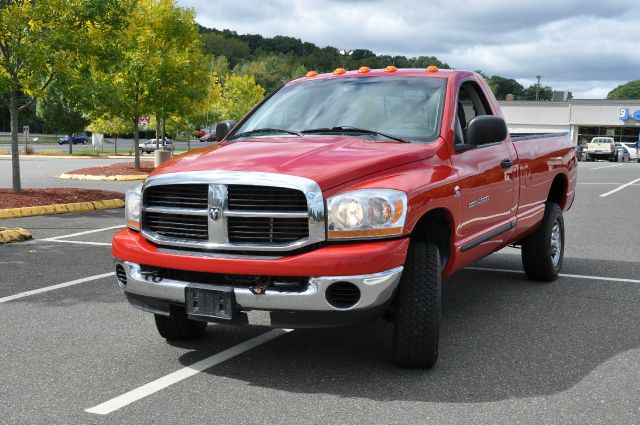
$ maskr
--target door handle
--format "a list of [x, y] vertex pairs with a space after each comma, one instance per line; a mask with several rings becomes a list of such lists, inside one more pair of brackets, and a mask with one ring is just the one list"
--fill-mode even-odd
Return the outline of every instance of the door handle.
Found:
[[501, 163], [501, 164], [504, 169], [508, 169], [512, 167], [513, 165], [513, 161], [512, 163], [511, 159], [504, 159]]

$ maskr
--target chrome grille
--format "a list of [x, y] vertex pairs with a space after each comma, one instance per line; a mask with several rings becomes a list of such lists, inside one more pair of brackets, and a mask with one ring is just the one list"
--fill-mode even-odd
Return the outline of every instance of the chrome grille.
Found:
[[208, 240], [208, 222], [205, 209], [205, 216], [177, 214], [172, 214], [152, 212], [145, 212], [144, 217], [144, 221], [146, 228], [162, 236], [180, 239]]
[[289, 211], [306, 212], [308, 207], [306, 198], [303, 192], [294, 189], [274, 187], [267, 187], [244, 185], [229, 185], [227, 189], [228, 191], [228, 210], [234, 210], [257, 211]]
[[229, 217], [227, 222], [229, 241], [233, 243], [256, 243], [279, 244], [293, 242], [308, 237], [308, 218], [299, 218], [243, 217]]
[[145, 192], [145, 200], [147, 204], [159, 207], [194, 208], [207, 209], [208, 205], [208, 185], [202, 184], [198, 185], [175, 185], [153, 186], [149, 188]]
[[185, 247], [212, 250], [252, 251], [287, 251], [324, 240], [324, 202], [319, 188], [315, 182], [302, 178], [277, 174], [229, 171], [191, 172], [153, 176], [147, 180], [143, 188], [141, 221], [142, 233], [146, 238], [160, 245]]

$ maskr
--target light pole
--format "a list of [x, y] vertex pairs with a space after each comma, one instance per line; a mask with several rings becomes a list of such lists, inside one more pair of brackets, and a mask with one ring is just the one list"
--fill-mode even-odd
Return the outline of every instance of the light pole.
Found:
[[540, 81], [542, 77], [541, 75], [537, 75], [536, 77], [537, 81], [536, 87], [535, 100], [537, 101], [539, 100], [540, 82]]
[[347, 57], [352, 55], [353, 54], [353, 50], [348, 50], [342, 49], [338, 51], [340, 55], [343, 56], [343, 68], [346, 68], [346, 59]]

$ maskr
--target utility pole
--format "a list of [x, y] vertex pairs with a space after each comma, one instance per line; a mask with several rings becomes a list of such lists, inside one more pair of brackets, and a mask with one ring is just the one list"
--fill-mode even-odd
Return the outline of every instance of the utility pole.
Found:
[[540, 81], [542, 77], [541, 75], [537, 75], [536, 77], [537, 81], [536, 87], [535, 100], [537, 101], [539, 100], [540, 82]]
[[339, 52], [340, 55], [343, 56], [343, 68], [346, 68], [346, 59], [347, 57], [352, 55], [353, 54], [353, 50], [349, 50], [341, 49]]

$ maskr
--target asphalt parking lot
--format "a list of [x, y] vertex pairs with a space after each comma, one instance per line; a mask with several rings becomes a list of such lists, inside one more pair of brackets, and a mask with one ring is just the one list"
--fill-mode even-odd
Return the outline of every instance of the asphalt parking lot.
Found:
[[[399, 369], [391, 362], [391, 325], [381, 320], [345, 329], [274, 331], [261, 325], [244, 328], [210, 324], [203, 340], [169, 345], [156, 332], [152, 316], [131, 308], [115, 285], [109, 239], [123, 224], [123, 210], [5, 220], [0, 225], [25, 227], [33, 233], [34, 241], [0, 246], [0, 423], [15, 424], [160, 423], [418, 423], [459, 424], [571, 423], [640, 424], [640, 164], [580, 163], [576, 202], [565, 216], [567, 238], [562, 278], [550, 285], [528, 281], [521, 271], [519, 251], [511, 248], [500, 251], [445, 281], [440, 358], [435, 369], [427, 371]], [[49, 184], [26, 171], [29, 187]], [[132, 183], [111, 183], [114, 190], [124, 190]]]

